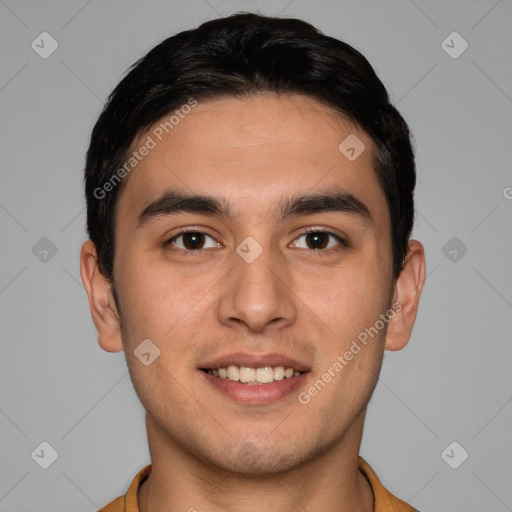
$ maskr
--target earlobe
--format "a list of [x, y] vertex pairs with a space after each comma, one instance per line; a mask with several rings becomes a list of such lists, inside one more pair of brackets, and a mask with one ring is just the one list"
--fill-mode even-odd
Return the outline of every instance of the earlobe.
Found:
[[415, 240], [410, 240], [408, 250], [402, 271], [396, 280], [394, 289], [393, 304], [397, 303], [394, 316], [389, 322], [386, 337], [385, 349], [393, 351], [402, 349], [406, 346], [410, 338], [415, 321], [421, 293], [425, 279], [425, 259], [424, 250], [422, 244]]
[[90, 240], [85, 242], [82, 246], [80, 257], [80, 271], [83, 283], [88, 296], [91, 314], [94, 323], [98, 332], [98, 341], [100, 345], [105, 351], [112, 352], [118, 352], [123, 350], [119, 315], [116, 308], [112, 292], [112, 284], [108, 278], [101, 272], [98, 261], [96, 249], [95, 245]]

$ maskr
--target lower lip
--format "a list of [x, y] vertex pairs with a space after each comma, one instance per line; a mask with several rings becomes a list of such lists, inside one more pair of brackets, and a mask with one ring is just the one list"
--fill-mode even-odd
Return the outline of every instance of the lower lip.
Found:
[[301, 373], [299, 376], [288, 378], [266, 384], [256, 385], [250, 385], [214, 376], [204, 371], [200, 370], [209, 383], [216, 388], [232, 399], [242, 404], [249, 405], [259, 405], [270, 404], [292, 393], [298, 388], [303, 385], [308, 372]]

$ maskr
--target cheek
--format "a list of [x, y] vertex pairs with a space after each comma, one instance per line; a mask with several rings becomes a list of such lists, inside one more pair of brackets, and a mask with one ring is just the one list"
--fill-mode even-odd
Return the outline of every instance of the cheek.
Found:
[[165, 346], [174, 333], [186, 329], [188, 325], [199, 322], [205, 318], [205, 308], [212, 308], [210, 289], [214, 289], [216, 283], [222, 275], [217, 272], [196, 273], [185, 275], [169, 267], [169, 263], [155, 258], [141, 257], [134, 255], [121, 266], [117, 275], [118, 289], [123, 317], [127, 330], [136, 338], [150, 338]]
[[374, 260], [370, 265], [361, 258], [358, 264], [348, 265], [334, 269], [327, 276], [302, 277], [302, 286], [304, 302], [335, 334], [340, 335], [342, 339], [355, 335], [362, 329], [374, 324], [379, 315], [386, 310], [389, 300], [389, 287], [387, 276], [383, 274], [382, 269]]

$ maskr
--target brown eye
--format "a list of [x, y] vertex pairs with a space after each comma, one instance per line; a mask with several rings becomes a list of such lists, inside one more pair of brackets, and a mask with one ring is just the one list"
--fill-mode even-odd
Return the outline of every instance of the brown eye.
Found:
[[[205, 233], [194, 231], [188, 231], [180, 233], [169, 240], [166, 245], [171, 245], [176, 248], [188, 251], [200, 250], [206, 248], [217, 247], [218, 243], [210, 236]], [[210, 241], [210, 246], [206, 246], [207, 242], [207, 238], [213, 240], [213, 245]]]
[[306, 242], [310, 249], [324, 249], [328, 244], [329, 240], [329, 236], [325, 233], [318, 232], [316, 233], [310, 233], [306, 235]]
[[197, 249], [201, 249], [204, 244], [204, 235], [201, 233], [187, 233], [183, 235], [183, 245], [188, 249], [193, 250]]
[[[320, 250], [329, 249], [338, 245], [346, 245], [343, 239], [335, 234], [327, 231], [316, 230], [312, 230], [304, 233], [294, 241], [294, 246], [296, 247], [315, 250]], [[305, 239], [305, 245], [299, 246], [299, 240]]]

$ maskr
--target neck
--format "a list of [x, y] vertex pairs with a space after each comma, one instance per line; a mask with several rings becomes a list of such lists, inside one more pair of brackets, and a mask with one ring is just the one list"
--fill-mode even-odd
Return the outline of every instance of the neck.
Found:
[[364, 419], [364, 411], [342, 438], [294, 468], [285, 472], [256, 475], [226, 471], [195, 456], [172, 441], [147, 417], [146, 421], [152, 464], [152, 473], [139, 489], [139, 512], [172, 512], [177, 511], [200, 512], [233, 512], [241, 510], [245, 512], [255, 512], [263, 509], [267, 512], [292, 512], [299, 508], [307, 510], [329, 510], [339, 512], [370, 512], [374, 510], [374, 499], [371, 487], [358, 468], [358, 456]]

